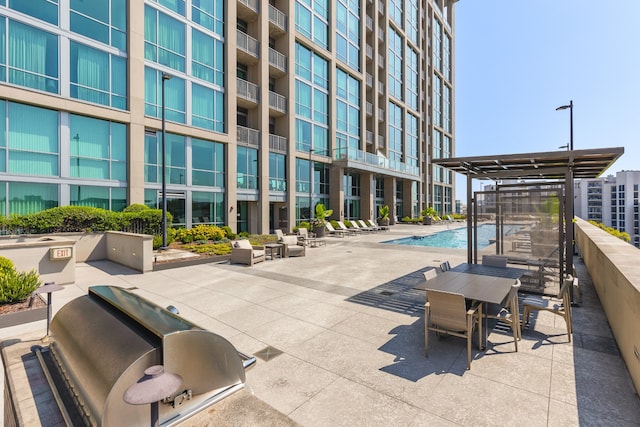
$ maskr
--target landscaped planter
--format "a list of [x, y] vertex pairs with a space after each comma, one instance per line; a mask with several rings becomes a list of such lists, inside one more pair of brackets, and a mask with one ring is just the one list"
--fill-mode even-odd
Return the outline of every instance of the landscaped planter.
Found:
[[27, 307], [11, 312], [0, 314], [0, 328], [9, 327], [41, 320], [45, 320], [47, 317], [47, 304], [43, 297], [39, 295], [35, 296], [32, 308]]

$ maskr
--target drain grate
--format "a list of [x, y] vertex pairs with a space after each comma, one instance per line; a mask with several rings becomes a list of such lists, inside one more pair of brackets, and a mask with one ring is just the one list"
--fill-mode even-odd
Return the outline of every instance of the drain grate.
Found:
[[284, 353], [280, 350], [271, 346], [267, 347], [257, 352], [253, 355], [264, 361], [268, 361]]
[[394, 292], [386, 291], [381, 291], [380, 294], [385, 296], [389, 296], [394, 295]]

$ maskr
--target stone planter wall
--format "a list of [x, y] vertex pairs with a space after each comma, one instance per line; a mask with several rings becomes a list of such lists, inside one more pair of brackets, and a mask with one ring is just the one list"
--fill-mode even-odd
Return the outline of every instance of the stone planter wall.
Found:
[[[0, 238], [0, 255], [13, 261], [17, 271], [27, 271], [35, 269], [43, 282], [55, 282], [59, 284], [75, 283], [75, 267], [76, 259], [75, 240], [68, 238], [54, 235], [42, 236], [32, 236], [6, 237]], [[70, 248], [70, 256], [65, 258], [52, 259], [52, 250], [57, 248]]]

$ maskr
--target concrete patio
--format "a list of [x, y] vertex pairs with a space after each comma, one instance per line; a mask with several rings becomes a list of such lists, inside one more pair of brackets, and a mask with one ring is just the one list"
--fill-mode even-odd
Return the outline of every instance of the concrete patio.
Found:
[[[54, 312], [71, 299], [86, 294], [89, 285], [108, 284], [125, 287], [162, 306], [175, 305], [183, 317], [230, 340], [238, 350], [259, 357], [256, 366], [247, 371], [247, 390], [295, 423], [306, 426], [401, 425], [590, 425], [637, 426], [640, 422], [640, 403], [583, 265], [578, 260], [577, 267], [583, 291], [582, 305], [573, 309], [575, 334], [568, 344], [563, 318], [538, 312], [525, 332], [516, 354], [509, 329], [497, 325], [490, 334], [488, 349], [480, 352], [475, 345], [471, 367], [467, 372], [465, 340], [451, 337], [431, 340], [429, 358], [424, 357], [423, 320], [424, 293], [411, 289], [422, 280], [422, 272], [448, 259], [452, 266], [466, 261], [466, 250], [388, 245], [379, 242], [412, 235], [423, 235], [463, 224], [428, 226], [394, 225], [390, 232], [343, 238], [326, 237], [327, 246], [307, 249], [307, 256], [262, 262], [252, 267], [225, 264], [206, 264], [142, 274], [106, 261], [77, 265], [76, 283], [53, 295]], [[1, 339], [45, 333], [45, 322], [0, 330]], [[215, 406], [184, 425], [216, 425]], [[255, 425], [255, 420], [238, 415], [232, 425]]]

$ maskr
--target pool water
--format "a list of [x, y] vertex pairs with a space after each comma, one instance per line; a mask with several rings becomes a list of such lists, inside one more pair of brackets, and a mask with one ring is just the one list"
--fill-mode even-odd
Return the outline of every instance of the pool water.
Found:
[[[439, 232], [426, 236], [415, 236], [387, 241], [382, 243], [427, 247], [455, 248], [462, 249], [467, 248], [467, 227], [452, 229]], [[478, 227], [478, 249], [483, 248], [493, 244], [496, 238], [496, 228], [495, 224], [483, 224]], [[504, 225], [504, 231], [505, 235], [512, 234], [522, 226], [514, 225]]]

